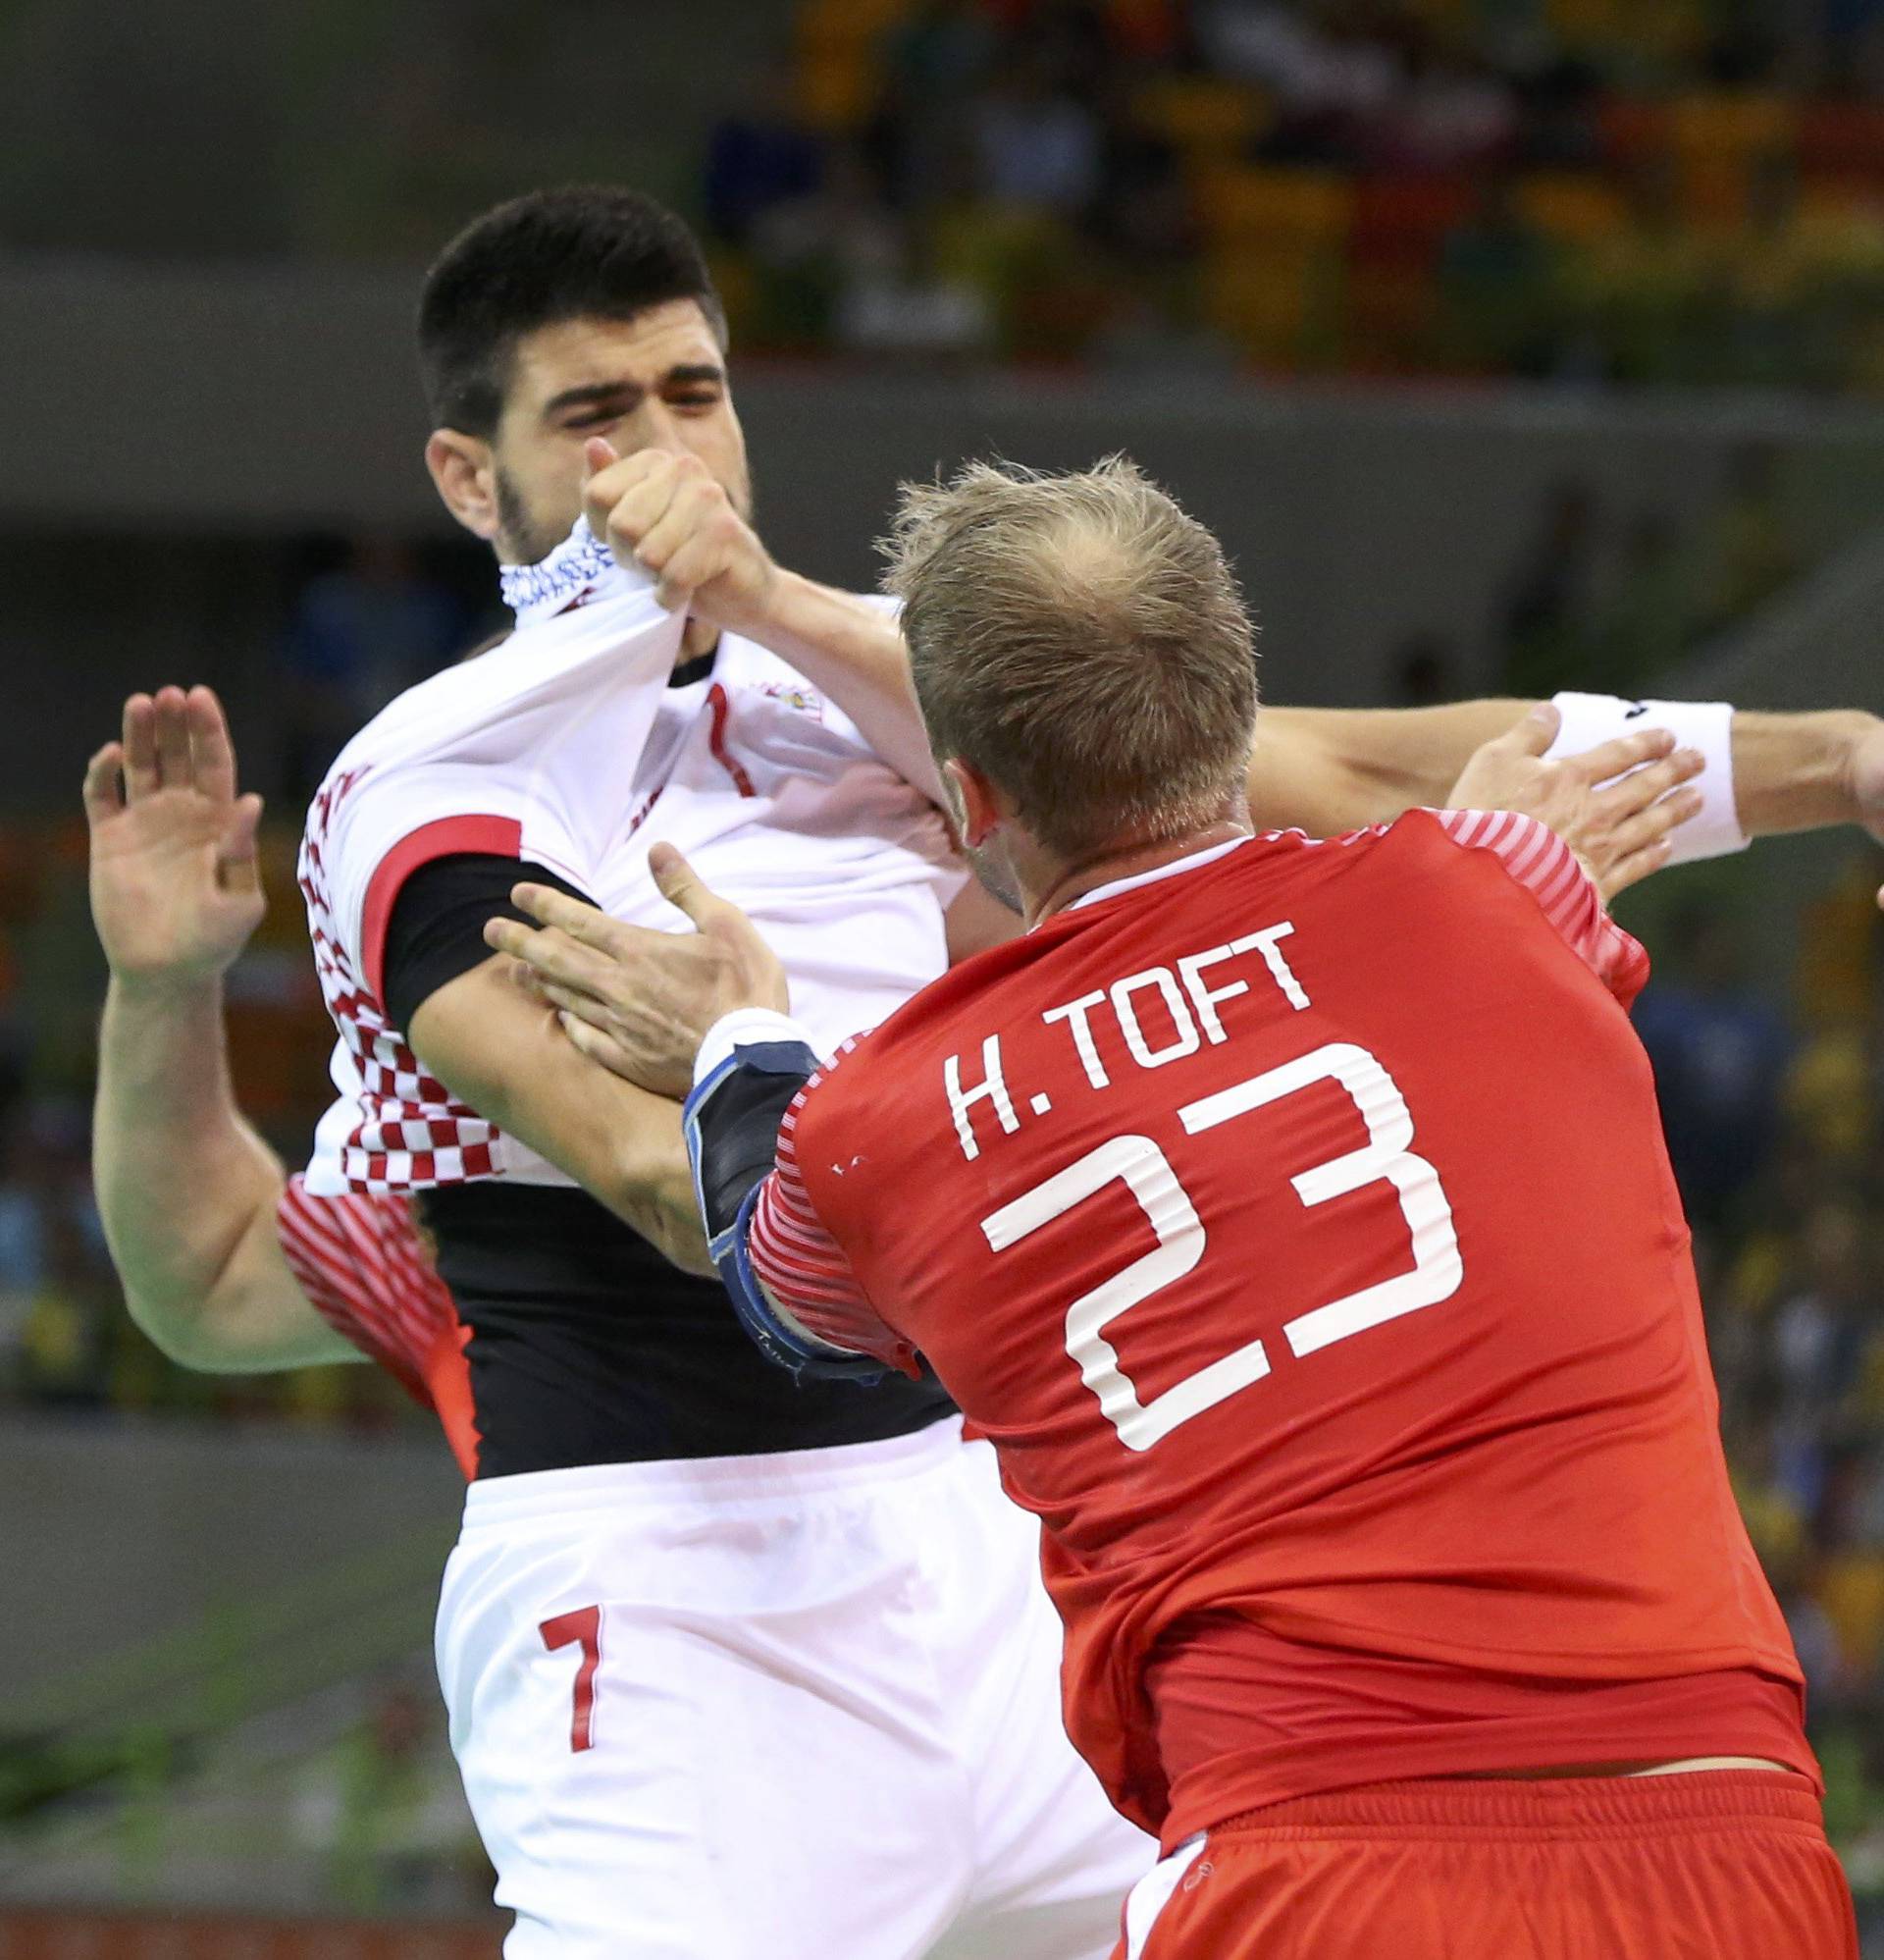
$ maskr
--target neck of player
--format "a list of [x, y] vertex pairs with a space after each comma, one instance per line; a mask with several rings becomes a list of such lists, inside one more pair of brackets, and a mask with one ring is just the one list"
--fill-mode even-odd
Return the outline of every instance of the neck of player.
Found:
[[1220, 819], [1175, 837], [1147, 841], [1127, 835], [1110, 843], [1101, 851], [1075, 860], [1051, 859], [1029, 841], [1017, 840], [1013, 851], [1016, 879], [1021, 895], [1023, 916], [1028, 928], [1073, 905], [1088, 893], [1118, 881], [1153, 873], [1199, 853], [1253, 835], [1246, 805], [1227, 809]]

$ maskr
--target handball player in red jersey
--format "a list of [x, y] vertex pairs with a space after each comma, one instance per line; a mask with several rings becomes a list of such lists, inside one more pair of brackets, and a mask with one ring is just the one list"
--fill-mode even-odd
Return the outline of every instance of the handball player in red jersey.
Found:
[[1122, 1953], [1135, 1960], [1614, 1960], [1615, 1955], [1826, 1960], [1858, 1953], [1848, 1887], [1824, 1834], [1798, 1663], [1730, 1494], [1685, 1224], [1664, 1151], [1648, 1065], [1626, 1017], [1648, 968], [1568, 848], [1533, 818], [1428, 810], [1331, 842], [1250, 831], [1241, 781], [1256, 706], [1247, 618], [1214, 539], [1125, 463], [1058, 479], [981, 467], [905, 500], [893, 575], [928, 729], [982, 880], [1020, 903], [1032, 930], [938, 980], [820, 1073], [759, 935], [669, 858], [662, 874], [701, 932], [634, 936], [634, 1014], [610, 1023], [626, 1064], [661, 1069], [699, 1045], [688, 1125], [702, 1208], [718, 1267], [761, 1347], [805, 1373], [862, 1373], [926, 1359], [999, 1456], [1008, 1492], [1043, 1520], [1046, 1578], [1065, 1621], [1067, 1724], [1121, 1811], [1161, 1836], [1163, 1861], [1127, 1901]]

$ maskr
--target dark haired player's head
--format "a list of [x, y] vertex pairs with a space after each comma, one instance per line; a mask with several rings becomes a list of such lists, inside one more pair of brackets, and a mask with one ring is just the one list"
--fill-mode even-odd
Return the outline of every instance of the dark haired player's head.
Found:
[[603, 435], [624, 454], [653, 447], [694, 453], [746, 513], [751, 500], [744, 442], [726, 385], [724, 314], [700, 245], [685, 223], [651, 197], [616, 186], [576, 186], [520, 196], [486, 213], [451, 241], [428, 274], [417, 319], [420, 359], [435, 430], [427, 446], [427, 463], [447, 509], [509, 562], [534, 562], [560, 542], [579, 513], [586, 440]]

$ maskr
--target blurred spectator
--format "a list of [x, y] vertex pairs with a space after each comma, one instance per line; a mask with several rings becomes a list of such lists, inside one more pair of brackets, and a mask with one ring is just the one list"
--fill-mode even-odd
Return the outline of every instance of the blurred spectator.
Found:
[[708, 226], [715, 236], [731, 243], [746, 243], [759, 220], [778, 207], [809, 197], [820, 186], [824, 150], [818, 135], [806, 126], [796, 107], [796, 74], [789, 60], [781, 56], [758, 76], [745, 105], [724, 118], [710, 133], [706, 170], [705, 196]]
[[1862, 1408], [1861, 1393], [1866, 1362], [1884, 1325], [1870, 1230], [1860, 1210], [1847, 1197], [1823, 1199], [1804, 1222], [1799, 1241], [1802, 1288], [1782, 1304], [1775, 1317], [1773, 1351], [1782, 1392], [1781, 1422], [1796, 1432], [1814, 1432], [1822, 1442], [1828, 1411], [1839, 1429], [1856, 1425], [1863, 1415], [1881, 1412]]
[[1667, 157], [1653, 157], [1640, 166], [1630, 181], [1626, 222], [1588, 240], [1576, 263], [1573, 291], [1604, 378], [1625, 382], [1662, 383], [1686, 380], [1713, 348], [1701, 332], [1707, 292], [1705, 244], [1683, 220], [1674, 171]]
[[1698, 904], [1675, 920], [1670, 945], [1635, 1011], [1636, 1028], [1653, 1065], [1670, 1155], [1690, 1216], [1703, 1229], [1722, 1226], [1766, 1163], [1778, 1139], [1781, 1088], [1792, 1043], [1785, 1024], [1745, 976], [1744, 929], [1715, 906]]
[[1808, 376], [1812, 354], [1808, 306], [1814, 280], [1815, 242], [1802, 216], [1798, 174], [1790, 156], [1780, 153], [1761, 158], [1749, 177], [1744, 221], [1721, 239], [1719, 273], [1725, 318], [1716, 348], [1716, 379], [1744, 385], [1773, 385]]
[[1554, 364], [1550, 330], [1558, 256], [1549, 238], [1520, 209], [1510, 174], [1498, 170], [1485, 177], [1476, 209], [1444, 238], [1440, 258], [1439, 350], [1443, 363], [1480, 371], [1542, 375]]
[[985, 293], [975, 283], [936, 264], [932, 254], [915, 237], [904, 242], [895, 258], [858, 274], [840, 297], [836, 314], [839, 344], [856, 352], [875, 355], [930, 358], [968, 355], [992, 344], [996, 317]]
[[756, 273], [756, 328], [766, 344], [780, 348], [851, 342], [852, 329], [842, 324], [858, 293], [899, 282], [906, 262], [908, 232], [883, 196], [872, 164], [861, 144], [841, 144], [827, 154], [821, 185], [815, 192], [770, 208], [755, 224], [750, 241]]
[[340, 565], [310, 580], [292, 605], [284, 650], [288, 680], [286, 779], [289, 796], [304, 802], [342, 744], [403, 688], [442, 665], [460, 651], [470, 622], [455, 596], [424, 573], [414, 547], [394, 537], [362, 536], [348, 543]]
[[1517, 102], [1511, 86], [1482, 64], [1445, 58], [1423, 36], [1407, 36], [1398, 84], [1391, 98], [1358, 131], [1358, 161], [1372, 170], [1391, 174], [1457, 171], [1472, 168], [1506, 154], [1517, 135]]
[[1092, 111], [1059, 84], [1055, 66], [1044, 52], [1017, 54], [1004, 63], [971, 116], [972, 138], [979, 192], [996, 205], [1078, 219], [1089, 210], [1100, 186], [1103, 151], [1100, 126]]

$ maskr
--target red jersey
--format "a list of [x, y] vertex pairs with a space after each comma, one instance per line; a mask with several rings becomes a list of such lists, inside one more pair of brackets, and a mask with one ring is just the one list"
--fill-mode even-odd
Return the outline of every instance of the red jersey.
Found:
[[1729, 1491], [1686, 1227], [1663, 1145], [1649, 1068], [1624, 1012], [1648, 971], [1566, 847], [1532, 819], [1416, 811], [1389, 826], [1322, 844], [1293, 833], [1247, 841], [1108, 888], [935, 982], [805, 1089], [782, 1128], [778, 1168], [759, 1192], [747, 1242], [752, 1270], [800, 1336], [906, 1364], [919, 1351], [999, 1454], [1009, 1493], [1043, 1520], [1045, 1576], [1065, 1621], [1068, 1728], [1124, 1812], [1175, 1842], [1240, 1812], [1315, 1790], [1404, 1777], [1712, 1754], [1767, 1756], [1816, 1775], [1803, 1736], [1799, 1668]]

